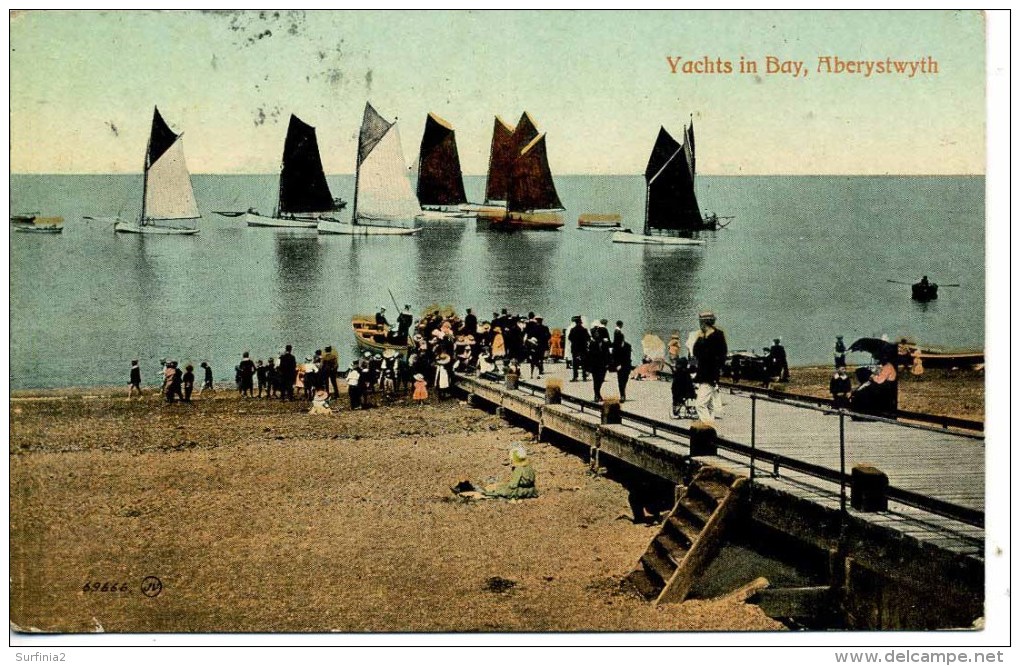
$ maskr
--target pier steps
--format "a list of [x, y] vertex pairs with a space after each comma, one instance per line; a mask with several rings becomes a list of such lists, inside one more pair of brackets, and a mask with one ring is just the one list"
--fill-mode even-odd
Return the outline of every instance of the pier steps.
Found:
[[685, 599], [695, 581], [717, 554], [730, 517], [738, 510], [747, 479], [720, 468], [708, 466], [701, 469], [682, 493], [633, 571], [626, 577], [625, 582], [646, 599], [657, 603], [678, 603]]

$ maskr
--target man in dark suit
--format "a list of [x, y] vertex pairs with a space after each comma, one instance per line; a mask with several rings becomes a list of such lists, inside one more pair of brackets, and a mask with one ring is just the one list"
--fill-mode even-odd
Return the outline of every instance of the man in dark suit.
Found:
[[610, 360], [611, 346], [608, 332], [605, 326], [605, 319], [593, 325], [591, 333], [591, 340], [588, 351], [588, 367], [593, 379], [594, 399], [597, 403], [602, 401], [601, 388], [604, 382]]
[[297, 369], [296, 360], [292, 352], [292, 346], [288, 344], [285, 348], [285, 352], [279, 356], [278, 370], [281, 382], [281, 399], [285, 398], [289, 400], [294, 400], [294, 386], [297, 375]]
[[570, 344], [571, 363], [573, 374], [571, 381], [574, 382], [578, 381], [578, 369], [582, 371], [583, 381], [587, 381], [588, 377], [588, 370], [586, 357], [591, 339], [591, 335], [583, 324], [581, 316], [579, 315], [572, 318], [573, 324], [570, 329], [567, 337]]
[[620, 363], [619, 355], [623, 345], [626, 341], [623, 331], [623, 322], [618, 320], [614, 329], [612, 346], [613, 350], [613, 365], [617, 367]]
[[465, 317], [461, 329], [461, 333], [465, 335], [475, 335], [477, 331], [477, 318], [473, 313], [471, 308], [467, 308]]

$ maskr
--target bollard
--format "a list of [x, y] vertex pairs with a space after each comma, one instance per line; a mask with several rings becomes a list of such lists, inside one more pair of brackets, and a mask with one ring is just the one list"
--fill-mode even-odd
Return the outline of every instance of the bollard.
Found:
[[603, 425], [614, 424], [620, 424], [622, 419], [620, 403], [618, 398], [605, 398], [602, 404], [601, 422]]
[[865, 512], [887, 511], [888, 507], [887, 491], [889, 484], [887, 475], [872, 465], [864, 464], [858, 464], [853, 467], [851, 475], [851, 505], [854, 509]]
[[703, 456], [713, 456], [717, 454], [716, 432], [715, 428], [711, 425], [701, 421], [697, 421], [691, 425], [690, 432], [690, 454], [692, 457]]
[[512, 390], [516, 390], [518, 386], [518, 382], [520, 375], [515, 373], [507, 373], [505, 377], [505, 382], [506, 388]]
[[545, 404], [554, 405], [562, 404], [562, 382], [554, 379], [551, 379], [547, 381], [545, 389]]

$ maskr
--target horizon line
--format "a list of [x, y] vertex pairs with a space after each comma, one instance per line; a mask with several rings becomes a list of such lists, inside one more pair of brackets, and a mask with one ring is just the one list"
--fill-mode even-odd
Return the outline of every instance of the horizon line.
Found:
[[[808, 173], [784, 172], [756, 173], [709, 173], [698, 173], [697, 176], [726, 177], [756, 177], [773, 176], [796, 177], [963, 177], [986, 177], [988, 172], [960, 173]], [[139, 171], [105, 172], [12, 172], [8, 176], [116, 176], [143, 175]], [[280, 172], [191, 172], [190, 176], [278, 176]], [[574, 177], [578, 176], [593, 177], [605, 176], [616, 177], [626, 176], [643, 177], [642, 173], [562, 173], [553, 177]], [[324, 174], [328, 176], [355, 176], [355, 173], [338, 172]], [[478, 174], [461, 174], [465, 177], [487, 177], [485, 173]]]

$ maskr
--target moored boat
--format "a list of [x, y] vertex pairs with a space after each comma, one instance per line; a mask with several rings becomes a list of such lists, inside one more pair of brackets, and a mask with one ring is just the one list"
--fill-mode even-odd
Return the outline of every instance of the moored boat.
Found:
[[[501, 216], [497, 214], [491, 217], [493, 226], [510, 229], [554, 230], [563, 226], [562, 216], [558, 213], [564, 210], [555, 187], [548, 161], [545, 134], [539, 133], [530, 115], [525, 111], [507, 142], [509, 155], [505, 167], [505, 187], [506, 207]], [[502, 183], [497, 172], [492, 191], [487, 187], [487, 196], [497, 197], [503, 192], [495, 188]], [[502, 164], [504, 159], [502, 151], [492, 161], [497, 164]], [[494, 135], [494, 150], [496, 150], [496, 135]]]
[[704, 240], [669, 235], [639, 234], [634, 233], [629, 230], [620, 230], [613, 233], [611, 237], [612, 242], [616, 243], [649, 245], [670, 246], [697, 246], [706, 244]]
[[693, 232], [717, 228], [718, 218], [703, 219], [698, 203], [695, 190], [695, 161], [693, 123], [685, 128], [685, 141], [680, 143], [661, 127], [649, 158], [645, 173], [646, 187], [646, 199], [644, 227], [641, 234], [624, 231], [614, 233], [611, 240], [616, 243], [673, 246], [703, 245], [704, 241], [690, 237]]
[[938, 285], [928, 280], [926, 275], [920, 281], [911, 285], [912, 299], [921, 302], [925, 302], [934, 300], [938, 298]]
[[11, 215], [11, 222], [15, 231], [25, 233], [41, 233], [54, 234], [63, 232], [63, 225], [64, 221], [62, 217], [43, 217], [36, 214]]
[[607, 230], [615, 230], [621, 228], [621, 216], [618, 214], [606, 214], [586, 213], [580, 215], [578, 219], [578, 227], [585, 229], [602, 231]]
[[418, 217], [429, 220], [461, 219], [473, 216], [460, 208], [467, 203], [454, 130], [448, 122], [433, 113], [428, 113], [419, 152], [416, 193], [422, 211]]
[[317, 225], [318, 231], [324, 234], [365, 235], [412, 235], [420, 230], [416, 220], [422, 211], [409, 182], [396, 121], [388, 122], [370, 104], [366, 103], [359, 138], [352, 217], [349, 223], [341, 221], [335, 216], [324, 216]]
[[114, 232], [153, 235], [193, 235], [199, 232], [198, 228], [159, 224], [162, 222], [199, 219], [200, 217], [184, 155], [182, 139], [183, 133], [177, 134], [172, 131], [155, 107], [149, 141], [146, 150], [144, 169], [142, 209], [139, 219], [131, 221], [115, 219]]
[[292, 114], [285, 139], [279, 185], [277, 205], [272, 216], [263, 215], [251, 208], [243, 214], [247, 225], [253, 227], [275, 227], [297, 229], [315, 229], [319, 219], [334, 215], [346, 207], [346, 202], [333, 198], [322, 167], [315, 129]]
[[376, 324], [374, 316], [357, 315], [352, 318], [352, 326], [359, 349], [373, 353], [381, 353], [390, 350], [403, 355], [407, 354], [411, 341], [409, 337], [403, 341], [392, 340], [385, 329]]

